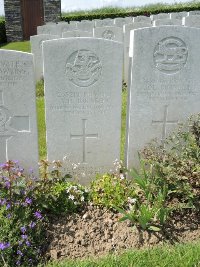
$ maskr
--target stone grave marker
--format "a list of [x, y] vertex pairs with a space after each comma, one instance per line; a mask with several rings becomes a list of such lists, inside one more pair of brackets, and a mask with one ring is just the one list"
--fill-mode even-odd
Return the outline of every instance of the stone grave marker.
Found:
[[194, 15], [190, 16], [183, 18], [183, 24], [188, 27], [191, 27], [200, 28], [200, 15]]
[[170, 14], [170, 18], [172, 19], [176, 19], [183, 20], [181, 19], [188, 16], [188, 12], [183, 12], [185, 11], [181, 12], [175, 12]]
[[77, 29], [81, 31], [84, 31], [91, 32], [92, 34], [94, 26], [94, 21], [84, 21], [86, 20], [79, 22], [77, 25]]
[[142, 23], [140, 22], [145, 23], [143, 22], [147, 23], [151, 23], [151, 18], [146, 16], [136, 16], [138, 17], [134, 17], [134, 22], [139, 22]]
[[170, 25], [177, 25], [182, 26], [182, 20], [178, 19], [159, 19], [154, 21], [153, 22], [153, 26], [157, 26]]
[[91, 32], [84, 31], [78, 30], [73, 30], [75, 31], [71, 31], [63, 32], [62, 36], [63, 38], [74, 37], [93, 37], [93, 33]]
[[149, 17], [153, 20], [164, 19], [170, 18], [170, 14], [168, 13], [160, 13], [158, 14], [154, 14]]
[[[103, 39], [89, 38], [69, 38], [43, 42], [44, 64], [44, 69], [46, 112], [47, 142], [48, 160], [62, 160], [64, 156], [68, 156], [71, 162], [78, 164], [78, 169], [73, 171], [79, 176], [81, 184], [86, 184], [94, 177], [96, 173], [104, 173], [113, 168], [113, 161], [120, 156], [121, 115], [122, 66], [123, 52], [123, 47], [121, 43]], [[72, 166], [69, 166], [69, 172], [73, 173]]]
[[37, 28], [37, 32], [38, 36], [40, 34], [52, 34], [56, 31], [55, 30], [57, 24], [53, 23], [55, 24], [50, 24], [39, 26]]
[[31, 36], [30, 38], [31, 50], [31, 52], [34, 56], [34, 63], [35, 75], [36, 81], [39, 81], [42, 77], [43, 79], [43, 63], [42, 46], [42, 42], [46, 40], [56, 39], [60, 38], [60, 37], [56, 35], [44, 34], [42, 34], [40, 35]]
[[106, 19], [100, 20], [95, 20], [95, 27], [103, 27], [110, 26], [114, 26], [114, 19], [108, 19], [110, 18]]
[[52, 30], [52, 34], [56, 35], [60, 35], [58, 36], [62, 37], [63, 32], [76, 30], [77, 28], [76, 24], [69, 24], [66, 22], [61, 22], [57, 24], [56, 27], [56, 29], [55, 27], [53, 32]]
[[102, 38], [110, 40], [118, 41], [119, 42], [123, 42], [123, 29], [119, 27], [112, 27], [106, 26], [108, 27], [102, 27], [94, 28], [94, 37], [98, 38]]
[[125, 18], [118, 17], [120, 18], [115, 18], [114, 21], [114, 26], [118, 27], [122, 27], [122, 29], [124, 25], [127, 24], [132, 23], [133, 22], [133, 18], [131, 17], [123, 17]]
[[152, 27], [152, 26], [151, 22], [135, 22], [130, 24], [124, 25], [123, 32], [124, 30], [124, 82], [128, 84], [129, 68], [129, 54], [130, 36], [130, 31], [135, 29], [147, 27]]
[[190, 28], [178, 26], [169, 27], [167, 26], [161, 26], [131, 31], [131, 44], [130, 55], [132, 59], [131, 66], [131, 83], [129, 89], [127, 128], [126, 155], [126, 165], [130, 170], [133, 166], [138, 167], [138, 151], [144, 148], [152, 139], [157, 138], [161, 145], [164, 145], [165, 139], [177, 126], [178, 123], [184, 121], [191, 115], [199, 112], [200, 104], [200, 90], [198, 85], [200, 82], [199, 68], [200, 56], [200, 30], [195, 28]]
[[194, 11], [189, 11], [189, 16], [198, 15], [200, 15], [200, 10], [192, 10]]
[[28, 170], [32, 167], [36, 175], [38, 172], [38, 139], [37, 132], [35, 90], [33, 63], [33, 55], [28, 53], [5, 50], [0, 49], [0, 54], [0, 153], [0, 163], [4, 163], [9, 160], [18, 160], [21, 166], [22, 166]]

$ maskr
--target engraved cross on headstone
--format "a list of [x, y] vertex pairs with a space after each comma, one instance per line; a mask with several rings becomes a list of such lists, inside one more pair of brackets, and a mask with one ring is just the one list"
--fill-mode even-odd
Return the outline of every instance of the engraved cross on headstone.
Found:
[[162, 124], [162, 137], [161, 142], [164, 147], [164, 145], [166, 137], [166, 128], [167, 124], [177, 124], [178, 122], [178, 120], [167, 120], [168, 112], [168, 105], [165, 105], [164, 108], [164, 116], [163, 120], [158, 121], [152, 120], [152, 124]]
[[83, 147], [83, 156], [82, 163], [86, 163], [86, 142], [88, 138], [93, 138], [91, 139], [98, 138], [98, 134], [86, 134], [86, 123], [87, 119], [82, 119], [82, 128], [83, 134], [78, 135], [74, 135], [70, 134], [70, 138], [73, 139], [81, 139], [82, 137]]
[[30, 132], [30, 120], [29, 116], [12, 116], [10, 110], [5, 107], [4, 102], [3, 92], [1, 90], [0, 93], [0, 163], [4, 163], [10, 159], [8, 153], [8, 141], [14, 136], [21, 132]]

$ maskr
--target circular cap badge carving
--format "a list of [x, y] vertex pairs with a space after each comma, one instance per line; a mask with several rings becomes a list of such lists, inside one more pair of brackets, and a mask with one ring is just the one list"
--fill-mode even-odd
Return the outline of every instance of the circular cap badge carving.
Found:
[[102, 33], [102, 37], [105, 39], [112, 40], [114, 40], [115, 35], [114, 34], [111, 30], [106, 30]]
[[180, 39], [175, 37], [171, 37], [163, 39], [159, 42], [155, 48], [153, 58], [154, 56], [154, 63], [157, 69], [158, 69], [162, 72], [168, 74], [174, 74], [180, 71], [186, 63], [188, 54], [188, 50], [185, 43]]
[[67, 60], [66, 69], [66, 74], [69, 80], [74, 84], [81, 87], [87, 87], [94, 84], [99, 78], [101, 74], [102, 69], [102, 65], [98, 57], [92, 52], [88, 50], [79, 50], [71, 54]]

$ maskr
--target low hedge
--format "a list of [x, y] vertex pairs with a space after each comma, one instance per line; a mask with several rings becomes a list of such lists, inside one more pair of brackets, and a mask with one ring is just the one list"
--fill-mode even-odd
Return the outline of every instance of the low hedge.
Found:
[[[98, 19], [114, 18], [119, 17], [126, 17], [131, 16], [133, 17], [142, 15], [147, 16], [149, 16], [153, 14], [165, 13], [169, 13], [187, 11], [187, 12], [195, 10], [200, 10], [200, 2], [192, 2], [188, 3], [171, 5], [165, 5], [161, 4], [145, 6], [140, 8], [133, 8], [131, 11], [131, 8], [127, 9], [125, 9], [125, 7], [123, 12], [122, 9], [119, 9], [119, 12], [109, 13], [110, 12], [102, 13], [92, 13], [92, 11], [87, 13], [85, 12], [84, 14], [84, 11], [80, 14], [73, 13], [68, 15], [63, 15], [61, 18], [62, 21], [70, 22], [71, 21], [91, 20]], [[128, 12], [126, 11], [129, 10]]]
[[7, 41], [6, 35], [5, 20], [0, 20], [0, 43], [3, 44], [1, 43], [6, 43]]

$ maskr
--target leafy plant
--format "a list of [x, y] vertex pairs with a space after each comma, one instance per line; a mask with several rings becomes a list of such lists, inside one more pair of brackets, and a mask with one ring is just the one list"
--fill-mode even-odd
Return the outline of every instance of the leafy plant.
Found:
[[115, 208], [116, 206], [120, 207], [124, 207], [128, 205], [128, 199], [136, 197], [135, 196], [135, 192], [133, 188], [132, 183], [131, 181], [125, 178], [124, 174], [116, 172], [117, 173], [111, 174], [97, 175], [97, 176], [95, 180], [91, 182], [90, 191], [90, 198], [93, 203], [97, 205], [104, 206], [108, 208]]

